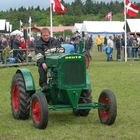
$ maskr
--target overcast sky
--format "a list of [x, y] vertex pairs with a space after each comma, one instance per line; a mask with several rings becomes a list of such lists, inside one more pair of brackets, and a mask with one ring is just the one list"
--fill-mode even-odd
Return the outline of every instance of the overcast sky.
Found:
[[[5, 10], [9, 10], [10, 8], [14, 9], [12, 8], [18, 8], [22, 6], [27, 8], [27, 7], [31, 6], [30, 7], [32, 6], [37, 7], [38, 5], [42, 8], [46, 8], [49, 7], [49, 1], [51, 0], [1, 0], [0, 7], [0, 11]], [[75, 0], [64, 0], [66, 3], [74, 1]], [[101, 1], [110, 2], [111, 0], [95, 0], [97, 1]], [[136, 1], [139, 2], [140, 2], [140, 0], [129, 0], [132, 2]], [[117, 0], [119, 1], [124, 1], [122, 0]], [[116, 0], [112, 0], [114, 1], [116, 1]], [[94, 1], [96, 1], [94, 0], [92, 0]]]

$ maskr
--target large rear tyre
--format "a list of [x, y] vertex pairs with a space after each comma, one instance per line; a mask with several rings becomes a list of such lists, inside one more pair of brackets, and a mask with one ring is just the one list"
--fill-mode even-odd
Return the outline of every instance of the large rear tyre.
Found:
[[[79, 99], [79, 104], [84, 103], [91, 103], [92, 98], [91, 97], [91, 90], [83, 90], [81, 94], [80, 101]], [[73, 110], [74, 115], [79, 116], [88, 116], [88, 115], [90, 111], [90, 109], [82, 109], [78, 110]]]
[[37, 128], [41, 129], [45, 129], [47, 127], [48, 121], [48, 104], [45, 96], [42, 92], [42, 94], [37, 94], [37, 93], [32, 96], [31, 110], [31, 114], [34, 126]]
[[108, 90], [103, 90], [100, 95], [99, 98], [98, 103], [99, 101], [99, 104], [105, 105], [108, 107], [106, 108], [98, 108], [98, 113], [101, 123], [108, 125], [110, 125], [114, 123], [117, 115], [117, 107], [116, 100], [115, 96], [112, 91]]
[[13, 77], [11, 85], [11, 108], [12, 114], [15, 119], [22, 119], [24, 120], [29, 118], [30, 108], [30, 98], [31, 100], [29, 93], [26, 92], [25, 84], [24, 79], [21, 73], [16, 73]]

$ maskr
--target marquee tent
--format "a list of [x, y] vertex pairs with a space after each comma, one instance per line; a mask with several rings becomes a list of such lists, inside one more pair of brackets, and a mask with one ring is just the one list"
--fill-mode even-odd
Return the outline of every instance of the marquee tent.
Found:
[[137, 32], [135, 33], [140, 33], [140, 19], [127, 19], [128, 27], [129, 25], [130, 32], [134, 33]]
[[75, 23], [74, 26], [74, 31], [73, 29], [74, 33], [76, 31], [80, 32], [82, 27], [83, 23]]
[[0, 19], [0, 32], [11, 32], [12, 30], [12, 26], [9, 21], [8, 23], [6, 20], [6, 19]]
[[6, 28], [6, 20], [4, 19], [0, 19], [0, 31], [4, 31]]
[[85, 32], [89, 34], [123, 34], [124, 32], [124, 28], [123, 30], [124, 24], [124, 22], [118, 21], [84, 21], [81, 28], [81, 32]]

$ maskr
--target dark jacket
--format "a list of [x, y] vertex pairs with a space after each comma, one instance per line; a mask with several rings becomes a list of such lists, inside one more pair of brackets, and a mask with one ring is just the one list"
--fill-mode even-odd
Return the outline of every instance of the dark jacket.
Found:
[[37, 59], [37, 64], [38, 66], [43, 63], [45, 62], [45, 51], [46, 51], [51, 48], [59, 47], [59, 44], [57, 40], [53, 38], [50, 38], [49, 41], [45, 42], [47, 41], [42, 40], [42, 38], [38, 38], [40, 39], [35, 40], [35, 52], [37, 56], [39, 53], [43, 55], [43, 57], [39, 59]]
[[116, 41], [116, 49], [120, 49], [122, 47], [122, 43], [121, 39], [117, 38]]

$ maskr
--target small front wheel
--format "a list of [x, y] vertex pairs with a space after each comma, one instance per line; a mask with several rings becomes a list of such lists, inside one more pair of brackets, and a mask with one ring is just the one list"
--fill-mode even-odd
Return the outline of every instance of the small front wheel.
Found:
[[35, 93], [32, 97], [31, 110], [31, 114], [34, 126], [37, 128], [41, 129], [45, 129], [48, 123], [48, 104], [45, 96], [42, 92], [42, 94], [39, 94]]
[[108, 90], [103, 90], [100, 95], [99, 98], [98, 103], [99, 101], [99, 104], [107, 106], [103, 108], [104, 107], [98, 108], [98, 112], [101, 123], [108, 125], [110, 125], [114, 123], [117, 115], [117, 107], [116, 100], [115, 96], [112, 91]]

